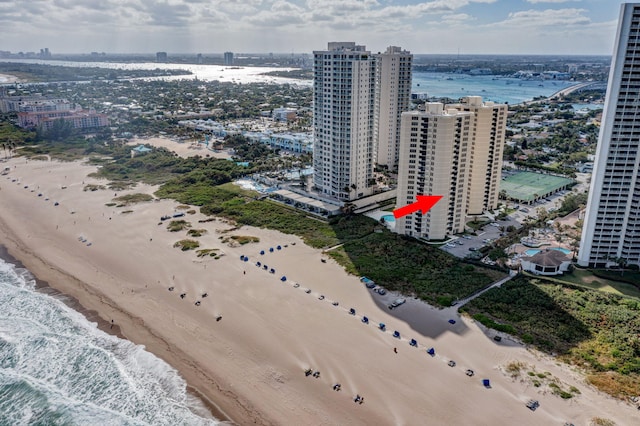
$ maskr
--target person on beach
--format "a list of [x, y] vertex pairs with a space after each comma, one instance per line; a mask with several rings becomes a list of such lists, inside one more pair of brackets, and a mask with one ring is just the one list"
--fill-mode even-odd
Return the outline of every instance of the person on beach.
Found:
[[396, 353], [397, 355], [398, 351], [397, 353], [397, 349], [395, 346], [393, 349], [394, 353]]
[[114, 320], [112, 318], [111, 322], [110, 329], [112, 329], [114, 324]]

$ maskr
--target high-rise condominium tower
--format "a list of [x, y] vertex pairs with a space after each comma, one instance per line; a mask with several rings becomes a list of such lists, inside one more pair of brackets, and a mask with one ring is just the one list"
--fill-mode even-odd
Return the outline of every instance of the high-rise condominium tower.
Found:
[[622, 263], [640, 265], [640, 77], [640, 3], [622, 5], [608, 83], [605, 105], [596, 154], [578, 259], [578, 263], [583, 266], [602, 267], [614, 263]]
[[314, 174], [314, 185], [323, 194], [346, 201], [352, 200], [371, 194], [373, 183], [375, 87], [375, 62], [373, 56], [363, 46], [359, 46], [352, 42], [330, 42], [326, 51], [314, 51], [313, 119], [314, 133], [314, 150], [313, 154]]
[[496, 104], [492, 102], [483, 102], [481, 96], [468, 96], [461, 104], [448, 105], [447, 108], [455, 108], [462, 111], [474, 112], [472, 141], [470, 157], [469, 185], [467, 211], [467, 215], [478, 215], [488, 210], [494, 210], [497, 206], [501, 179], [502, 159], [505, 139], [507, 112], [507, 104]]
[[385, 52], [375, 55], [376, 65], [376, 71], [375, 132], [375, 142], [377, 146], [375, 162], [379, 165], [386, 166], [392, 170], [397, 168], [399, 156], [400, 130], [401, 116], [402, 112], [409, 111], [410, 105], [412, 78], [412, 64], [413, 54], [396, 46], [389, 46]]
[[446, 109], [442, 103], [426, 103], [424, 111], [404, 112], [402, 116], [400, 153], [398, 173], [397, 207], [416, 202], [416, 195], [443, 195], [442, 199], [424, 215], [420, 211], [401, 218], [396, 221], [396, 233], [429, 239], [443, 239], [446, 235], [464, 231], [467, 200], [470, 150], [474, 113], [463, 111], [454, 108]]
[[400, 152], [398, 172], [398, 186], [397, 207], [410, 204], [416, 201], [416, 195], [443, 195], [442, 199], [425, 215], [418, 212], [396, 220], [396, 233], [429, 239], [443, 239], [447, 235], [463, 232], [465, 228], [466, 215], [479, 214], [488, 209], [493, 209], [497, 206], [507, 110], [507, 105], [483, 102], [481, 97], [473, 96], [464, 99], [461, 104], [445, 105], [438, 103], [427, 103], [424, 111], [402, 113]]

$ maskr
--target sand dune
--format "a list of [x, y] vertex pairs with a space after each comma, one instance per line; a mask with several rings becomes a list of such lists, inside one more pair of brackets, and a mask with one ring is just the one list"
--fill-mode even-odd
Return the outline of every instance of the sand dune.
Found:
[[[586, 385], [580, 375], [551, 358], [535, 353], [508, 339], [498, 343], [475, 322], [459, 318], [454, 309], [437, 310], [414, 300], [391, 312], [385, 305], [397, 295], [376, 295], [332, 261], [321, 262], [322, 253], [303, 244], [299, 238], [273, 231], [248, 227], [226, 233], [232, 226], [221, 220], [198, 224], [204, 217], [198, 213], [182, 217], [196, 228], [209, 231], [197, 239], [203, 248], [217, 249], [223, 256], [200, 258], [192, 251], [183, 252], [172, 245], [186, 236], [186, 231], [169, 232], [159, 217], [176, 212], [177, 203], [165, 200], [120, 207], [108, 206], [115, 194], [113, 190], [82, 191], [86, 183], [106, 184], [86, 176], [95, 168], [78, 163], [38, 162], [15, 158], [4, 164], [12, 169], [8, 175], [0, 177], [0, 240], [26, 267], [58, 289], [77, 298], [85, 307], [96, 310], [107, 320], [114, 319], [126, 337], [143, 345], [178, 369], [185, 378], [238, 424], [309, 424], [372, 425], [471, 424], [475, 425], [587, 423], [593, 417], [609, 418], [619, 424], [640, 424], [640, 412], [630, 405], [606, 397]], [[517, 360], [535, 366], [537, 371], [548, 371], [567, 385], [579, 388], [582, 394], [567, 401], [503, 373], [507, 363]], [[220, 238], [229, 235], [259, 236], [261, 242], [231, 247]], [[529, 398], [540, 400], [540, 408], [533, 413], [524, 406]], [[153, 193], [154, 188], [142, 185], [117, 195], [140, 192]], [[318, 378], [303, 374], [307, 367], [321, 372]], [[255, 265], [258, 261], [276, 270], [274, 274]], [[363, 405], [352, 402], [356, 393], [364, 397]], [[491, 389], [484, 388], [481, 379], [491, 379]], [[434, 358], [425, 353], [430, 346], [437, 350]], [[411, 338], [418, 340], [418, 349], [408, 345]], [[476, 372], [472, 378], [464, 373], [469, 367]], [[362, 314], [370, 318], [368, 326], [361, 322]], [[378, 330], [377, 323], [384, 322], [387, 331]], [[341, 391], [332, 390], [334, 383], [341, 383]], [[400, 331], [401, 339], [392, 337], [393, 330]], [[348, 315], [348, 308], [356, 308], [357, 315]], [[446, 365], [454, 358], [456, 367]]]

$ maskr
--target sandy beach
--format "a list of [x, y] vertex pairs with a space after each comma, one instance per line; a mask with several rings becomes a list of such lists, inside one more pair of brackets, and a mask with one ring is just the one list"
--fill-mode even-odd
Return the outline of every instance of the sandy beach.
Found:
[[[322, 262], [322, 253], [305, 245], [299, 238], [273, 231], [248, 227], [236, 229], [221, 219], [199, 223], [207, 218], [198, 212], [180, 217], [208, 233], [197, 238], [202, 249], [216, 249], [217, 257], [197, 258], [195, 251], [182, 251], [173, 244], [186, 237], [186, 231], [170, 232], [161, 217], [182, 211], [174, 201], [161, 200], [122, 207], [111, 206], [114, 190], [84, 191], [85, 185], [108, 183], [87, 176], [96, 168], [79, 162], [31, 161], [16, 157], [0, 164], [0, 169], [11, 168], [8, 174], [0, 177], [0, 243], [38, 277], [48, 282], [50, 286], [77, 299], [82, 306], [117, 324], [122, 335], [168, 362], [217, 409], [214, 415], [227, 417], [236, 424], [375, 425], [495, 425], [588, 424], [593, 417], [609, 419], [620, 425], [640, 424], [640, 411], [631, 405], [603, 395], [586, 384], [578, 372], [548, 356], [533, 352], [506, 337], [499, 343], [492, 339], [495, 333], [459, 316], [454, 309], [437, 310], [413, 299], [392, 312], [385, 305], [398, 295], [378, 296], [332, 261]], [[565, 401], [544, 387], [536, 388], [527, 379], [509, 377], [504, 371], [508, 363], [517, 361], [554, 376], [566, 387], [575, 386], [582, 393]], [[259, 237], [260, 242], [234, 246], [224, 241], [230, 235]], [[142, 185], [116, 194], [151, 193], [158, 188]], [[524, 405], [530, 398], [540, 401], [540, 408], [533, 412]], [[307, 367], [320, 372], [319, 377], [305, 376]], [[364, 397], [364, 404], [353, 403], [356, 393]], [[430, 346], [436, 349], [433, 358], [425, 352]], [[485, 389], [481, 379], [490, 379], [491, 387]], [[360, 320], [364, 314], [371, 320], [367, 326]], [[418, 348], [408, 345], [411, 338], [417, 340]], [[466, 369], [474, 369], [474, 377], [466, 376]], [[394, 329], [400, 332], [401, 340], [392, 336]], [[268, 270], [256, 266], [256, 262], [268, 265]], [[378, 328], [379, 322], [386, 324], [386, 332]], [[356, 316], [348, 314], [349, 308], [356, 308]], [[339, 392], [331, 387], [340, 382]]]
[[183, 158], [192, 157], [197, 155], [203, 157], [207, 156], [215, 158], [230, 159], [231, 155], [227, 150], [221, 151], [214, 151], [210, 150], [204, 145], [203, 141], [199, 141], [200, 143], [193, 141], [189, 142], [185, 141], [178, 142], [166, 137], [155, 137], [143, 138], [135, 137], [127, 144], [136, 147], [140, 145], [149, 145], [160, 148], [165, 148], [176, 153], [179, 156]]

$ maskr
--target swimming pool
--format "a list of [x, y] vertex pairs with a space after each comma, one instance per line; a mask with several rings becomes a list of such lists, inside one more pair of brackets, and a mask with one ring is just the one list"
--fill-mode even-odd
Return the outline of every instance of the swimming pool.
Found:
[[[533, 256], [542, 250], [538, 249], [529, 249], [522, 253], [526, 256]], [[570, 250], [563, 248], [550, 248], [553, 250], [557, 250], [562, 252], [567, 255], [570, 255], [572, 252]]]
[[385, 222], [395, 222], [395, 217], [392, 215], [384, 215], [380, 218], [383, 219], [384, 219]]

